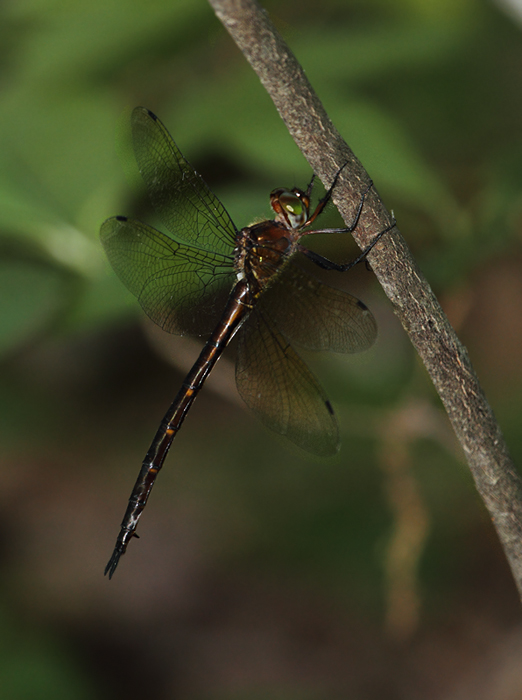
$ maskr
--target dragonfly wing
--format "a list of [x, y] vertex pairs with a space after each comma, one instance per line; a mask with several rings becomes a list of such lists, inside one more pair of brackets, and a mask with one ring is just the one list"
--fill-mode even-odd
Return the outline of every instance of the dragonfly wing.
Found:
[[235, 245], [236, 229], [228, 213], [217, 197], [213, 194], [204, 181], [183, 156], [162, 122], [150, 111], [142, 107], [136, 107], [131, 114], [132, 141], [138, 167], [145, 183], [153, 205], [164, 224], [174, 235], [177, 239], [225, 254], [231, 254]]
[[338, 425], [331, 406], [323, 389], [306, 365], [268, 318], [261, 310], [254, 309], [240, 332], [236, 368], [236, 381], [241, 397], [267, 427], [288, 438], [302, 449], [321, 456], [335, 455], [339, 447]]
[[203, 335], [212, 331], [223, 310], [234, 281], [233, 261], [230, 257], [180, 243], [147, 225], [124, 217], [113, 217], [104, 222], [101, 228], [100, 237], [110, 263], [122, 282], [137, 298], [142, 308], [149, 317], [164, 330], [170, 333]]
[[377, 327], [374, 317], [364, 303], [344, 291], [327, 286], [292, 263], [289, 262], [275, 282], [260, 298], [259, 305], [272, 318], [283, 335], [306, 350], [326, 350], [341, 353], [352, 353], [366, 350], [373, 345], [377, 336]]

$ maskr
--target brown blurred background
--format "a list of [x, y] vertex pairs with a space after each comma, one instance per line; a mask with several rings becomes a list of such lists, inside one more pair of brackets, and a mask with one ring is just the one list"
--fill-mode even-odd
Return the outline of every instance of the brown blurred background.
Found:
[[[199, 348], [196, 340], [167, 337], [149, 322], [109, 268], [98, 240], [99, 224], [110, 215], [138, 213], [153, 224], [154, 216], [128, 183], [115, 151], [115, 131], [122, 109], [140, 104], [157, 112], [184, 153], [226, 205], [238, 227], [269, 214], [268, 193], [276, 186], [306, 185], [311, 173], [260, 85], [204, 0], [89, 1], [5, 2], [0, 9], [0, 565], [0, 693], [9, 700], [73, 699], [274, 700], [515, 700], [522, 697], [522, 631], [519, 601], [499, 544], [433, 388], [371, 273], [363, 268], [327, 280], [363, 298], [378, 319], [380, 335], [375, 348], [361, 356], [307, 356], [337, 408], [343, 441], [339, 458], [322, 462], [290, 449], [263, 429], [238, 398], [233, 380], [233, 351], [223, 359], [188, 417], [157, 484], [134, 540], [111, 583], [103, 577], [129, 494], [152, 436]], [[281, 0], [264, 4], [303, 65], [337, 127], [367, 168], [469, 352], [517, 463], [522, 455], [522, 18], [509, 5], [477, 0], [299, 0]], [[357, 254], [351, 237], [314, 239], [313, 247], [341, 263]], [[341, 224], [333, 207], [323, 217], [324, 226]]]

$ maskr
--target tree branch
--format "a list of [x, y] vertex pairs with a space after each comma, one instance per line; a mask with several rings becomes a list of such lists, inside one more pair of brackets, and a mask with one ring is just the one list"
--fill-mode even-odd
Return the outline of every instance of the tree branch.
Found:
[[[490, 513], [507, 557], [520, 594], [522, 597], [522, 482], [511, 460], [501, 432], [473, 369], [466, 350], [460, 342], [398, 230], [394, 229], [379, 242], [369, 256], [372, 268], [393, 306], [395, 312], [418, 352], [445, 407], [458, 439], [462, 446], [478, 490]], [[209, 0], [217, 15], [257, 74], [292, 136], [315, 172], [328, 187], [341, 166], [346, 162], [333, 198], [348, 225], [369, 179], [368, 174], [333, 125], [298, 62], [272, 24], [264, 10], [253, 0]], [[374, 235], [389, 225], [390, 217], [374, 187], [368, 195], [363, 218], [353, 235], [363, 249]]]

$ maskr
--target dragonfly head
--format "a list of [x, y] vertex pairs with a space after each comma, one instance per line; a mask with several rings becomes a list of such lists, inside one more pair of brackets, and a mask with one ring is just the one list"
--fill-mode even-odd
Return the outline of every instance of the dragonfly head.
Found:
[[308, 194], [297, 188], [290, 190], [283, 188], [279, 188], [272, 191], [270, 195], [270, 200], [271, 206], [276, 215], [275, 220], [286, 225], [288, 228], [296, 230], [303, 227], [308, 218], [309, 212], [310, 198]]

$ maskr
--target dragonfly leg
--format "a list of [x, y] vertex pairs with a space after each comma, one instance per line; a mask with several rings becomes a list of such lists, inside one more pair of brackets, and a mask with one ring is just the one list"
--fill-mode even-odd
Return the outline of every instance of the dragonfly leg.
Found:
[[[304, 225], [303, 228], [311, 225], [324, 209], [331, 198], [338, 181], [339, 176], [348, 163], [346, 162], [337, 172], [330, 187], [322, 199], [318, 203], [316, 208]], [[373, 185], [373, 181], [371, 179], [367, 187], [361, 196], [358, 207], [352, 222], [348, 228], [335, 230], [341, 232], [350, 232], [355, 229], [359, 220], [366, 197]], [[310, 196], [311, 186], [313, 183], [313, 178], [306, 193]]]
[[[364, 260], [365, 260], [368, 254], [382, 237], [385, 234], [394, 228], [396, 224], [395, 218], [393, 219], [391, 224], [381, 231], [365, 249], [360, 253], [358, 257], [346, 264], [338, 264], [300, 245], [298, 248], [300, 252], [317, 265], [323, 269], [328, 270], [332, 270], [340, 272], [345, 272], [351, 269]], [[333, 230], [326, 230], [323, 232], [333, 232]]]
[[312, 175], [312, 177], [307, 187], [306, 191], [306, 195], [310, 198], [313, 187], [315, 180], [316, 176], [314, 172]]

